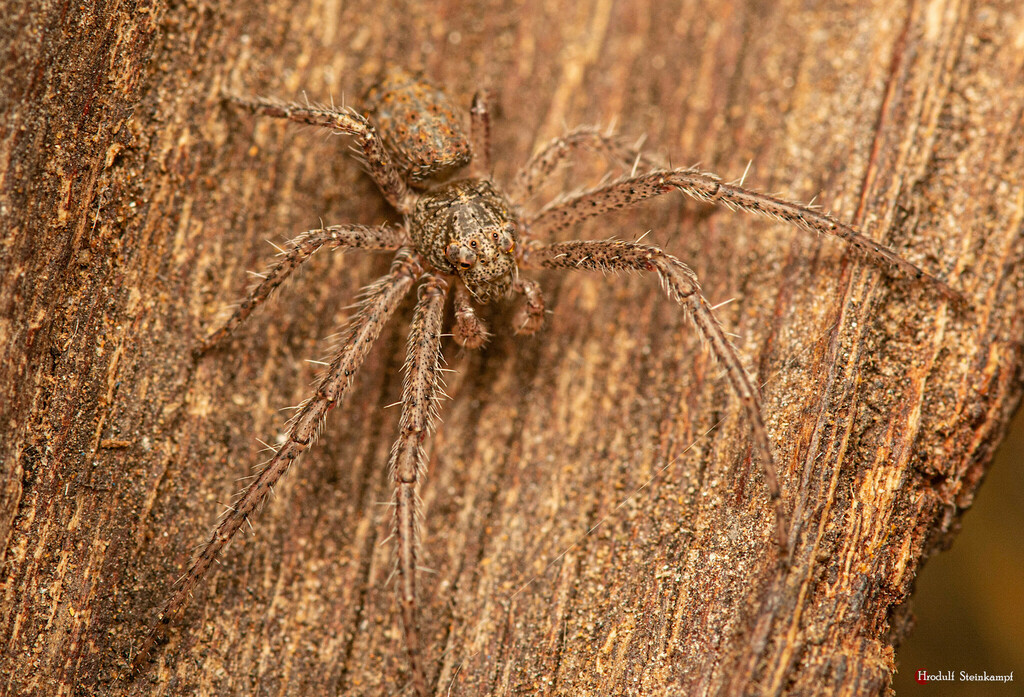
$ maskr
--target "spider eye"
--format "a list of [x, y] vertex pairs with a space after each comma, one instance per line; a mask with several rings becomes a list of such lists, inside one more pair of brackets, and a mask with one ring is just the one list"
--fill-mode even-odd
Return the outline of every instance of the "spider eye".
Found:
[[514, 227], [508, 226], [500, 230], [492, 233], [492, 237], [495, 243], [502, 252], [506, 254], [510, 254], [514, 250], [515, 246]]
[[445, 255], [452, 264], [463, 270], [471, 269], [477, 260], [477, 254], [470, 249], [457, 243], [450, 243], [445, 250]]

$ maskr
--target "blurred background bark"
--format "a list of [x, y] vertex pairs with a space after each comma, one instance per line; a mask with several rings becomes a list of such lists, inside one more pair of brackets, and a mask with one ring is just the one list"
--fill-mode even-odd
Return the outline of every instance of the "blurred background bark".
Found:
[[[695, 334], [650, 278], [541, 275], [552, 313], [547, 329], [533, 338], [511, 337], [503, 308], [489, 312], [495, 340], [481, 353], [445, 349], [452, 373], [425, 488], [423, 630], [438, 694], [883, 694], [896, 667], [894, 650], [910, 625], [909, 599], [922, 562], [952, 541], [1019, 400], [1024, 281], [1024, 149], [1024, 13], [1018, 4], [923, 0], [897, 3], [695, 2], [477, 3], [191, 2], [2, 3], [0, 90], [0, 410], [2, 599], [0, 694], [401, 694], [406, 665], [392, 588], [386, 455], [396, 432], [396, 409], [409, 307], [392, 322], [318, 444], [295, 468], [256, 524], [257, 538], [234, 546], [179, 620], [150, 670], [129, 686], [116, 679], [219, 511], [285, 422], [278, 410], [304, 398], [324, 346], [358, 289], [388, 267], [386, 256], [323, 254], [222, 351], [193, 364], [189, 351], [274, 252], [267, 243], [325, 224], [394, 219], [341, 140], [323, 132], [246, 116], [221, 102], [222, 91], [350, 104], [388, 60], [423, 69], [465, 106], [481, 85], [495, 93], [495, 179], [506, 182], [538, 146], [570, 125], [613, 123], [659, 157], [738, 178], [751, 163], [746, 185], [819, 203], [966, 292], [971, 311], [952, 310], [924, 285], [894, 280], [832, 240], [670, 197], [577, 230], [581, 237], [648, 237], [693, 265], [720, 314], [760, 381], [793, 528], [793, 566], [783, 574], [774, 567], [770, 510], [744, 416]], [[597, 181], [601, 169], [585, 158], [559, 184], [571, 188]], [[1008, 672], [1021, 665], [908, 666]]]

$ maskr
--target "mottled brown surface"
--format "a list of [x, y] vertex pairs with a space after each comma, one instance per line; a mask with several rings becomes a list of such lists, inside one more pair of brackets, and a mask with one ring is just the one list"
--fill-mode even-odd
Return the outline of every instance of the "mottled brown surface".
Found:
[[[446, 349], [449, 393], [425, 488], [423, 635], [440, 694], [741, 694], [881, 694], [888, 684], [915, 571], [955, 530], [959, 510], [969, 505], [1020, 392], [1024, 220], [1024, 52], [1020, 3], [891, 2], [810, 10], [802, 3], [593, 3], [478, 7], [313, 2], [25, 4], [4, 0], [0, 33], [0, 347], [0, 542], [3, 552], [0, 694], [397, 694], [407, 679], [391, 568], [385, 463], [396, 429], [400, 374], [410, 305], [383, 335], [344, 406], [256, 523], [257, 538], [234, 546], [185, 612], [150, 671], [130, 687], [113, 681], [241, 476], [261, 458], [255, 437], [274, 440], [285, 419], [277, 410], [306, 396], [325, 337], [340, 324], [358, 287], [386, 270], [388, 255], [323, 254], [225, 349], [193, 365], [190, 350], [273, 250], [267, 243], [325, 223], [374, 223], [393, 217], [339, 140], [317, 131], [239, 113], [218, 101], [221, 90], [322, 101], [356, 95], [388, 59], [425, 68], [465, 109], [479, 85], [493, 89], [495, 177], [506, 182], [537, 146], [569, 125], [613, 121], [664, 157], [737, 178], [753, 160], [746, 185], [820, 203], [968, 293], [974, 312], [956, 312], [919, 285], [891, 281], [835, 243], [727, 211], [715, 213], [674, 196], [584, 227], [581, 236], [648, 236], [694, 266], [719, 311], [759, 378], [798, 542], [790, 572], [774, 573], [771, 514], [759, 469], [749, 459], [749, 424], [695, 334], [650, 278], [541, 274], [552, 314], [547, 329], [530, 339], [500, 334], [482, 353]], [[488, 319], [500, 331], [512, 312], [496, 312]]]

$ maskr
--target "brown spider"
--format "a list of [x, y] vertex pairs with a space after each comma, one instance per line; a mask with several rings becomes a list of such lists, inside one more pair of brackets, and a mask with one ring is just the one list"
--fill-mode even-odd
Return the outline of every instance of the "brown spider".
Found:
[[[486, 94], [478, 93], [472, 105], [469, 137], [446, 94], [418, 75], [392, 67], [367, 94], [366, 116], [348, 108], [334, 109], [232, 97], [232, 101], [255, 113], [326, 127], [355, 138], [369, 173], [389, 203], [404, 215], [404, 226], [339, 225], [305, 232], [294, 239], [226, 323], [196, 349], [197, 358], [226, 337], [302, 263], [321, 247], [396, 251], [390, 271], [365, 289], [363, 298], [313, 396], [304, 401], [288, 424], [287, 439], [228, 511], [189, 568], [133, 662], [133, 672], [142, 667], [172, 617], [178, 613], [213, 562], [296, 459], [317, 436], [326, 413], [344, 398], [353, 376], [403, 297], [419, 282], [418, 298], [408, 341], [399, 435], [390, 454], [389, 471], [394, 483], [394, 530], [397, 546], [397, 586], [412, 681], [416, 694], [426, 696], [428, 680], [420, 649], [416, 589], [419, 483], [425, 469], [424, 443], [432, 428], [442, 387], [440, 368], [443, 309], [451, 291], [455, 309], [454, 341], [467, 348], [479, 348], [489, 335], [473, 306], [517, 293], [526, 300], [515, 316], [515, 333], [531, 334], [543, 325], [544, 303], [537, 283], [519, 277], [519, 269], [560, 268], [610, 271], [627, 270], [657, 272], [668, 295], [684, 307], [725, 372], [750, 421], [775, 515], [775, 529], [780, 552], [786, 551], [788, 530], [758, 391], [700, 289], [695, 273], [679, 260], [655, 246], [616, 240], [541, 242], [544, 236], [598, 215], [676, 190], [699, 200], [780, 219], [810, 231], [839, 237], [877, 262], [886, 262], [903, 275], [927, 280], [947, 299], [961, 299], [949, 286], [843, 223], [811, 208], [732, 185], [695, 169], [661, 169], [619, 141], [592, 128], [579, 128], [553, 141], [530, 160], [504, 194], [489, 178], [489, 115]], [[526, 201], [577, 148], [597, 151], [618, 162], [650, 169], [556, 200], [537, 212], [523, 212], [513, 202]], [[449, 181], [454, 172], [470, 164], [471, 177]]]

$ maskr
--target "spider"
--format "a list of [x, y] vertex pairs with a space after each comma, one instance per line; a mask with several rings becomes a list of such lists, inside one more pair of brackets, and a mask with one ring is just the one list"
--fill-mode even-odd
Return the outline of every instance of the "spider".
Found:
[[[479, 92], [472, 102], [468, 134], [451, 99], [421, 75], [393, 66], [366, 94], [365, 112], [230, 96], [230, 100], [253, 113], [329, 128], [354, 139], [366, 168], [388, 202], [405, 218], [402, 226], [336, 225], [304, 232], [293, 239], [223, 326], [211, 334], [194, 352], [197, 358], [226, 338], [298, 267], [321, 248], [394, 251], [390, 272], [367, 287], [313, 395], [300, 404], [288, 427], [285, 441], [239, 496], [200, 551], [169, 600], [133, 662], [133, 674], [146, 664], [155, 644], [215, 560], [300, 454], [316, 439], [327, 412], [346, 396], [354, 375], [404, 296], [419, 284], [407, 349], [399, 433], [387, 464], [394, 487], [394, 534], [397, 550], [397, 591], [412, 684], [417, 695], [427, 695], [428, 673], [422, 655], [417, 614], [418, 488], [425, 472], [425, 443], [433, 427], [442, 390], [441, 347], [445, 303], [452, 294], [455, 321], [451, 336], [463, 348], [480, 348], [490, 335], [475, 306], [519, 294], [524, 299], [513, 319], [515, 333], [530, 334], [542, 327], [546, 308], [537, 282], [520, 277], [519, 270], [548, 268], [612, 271], [630, 270], [657, 274], [667, 294], [684, 308], [726, 375], [749, 420], [774, 513], [777, 546], [784, 554], [789, 530], [758, 391], [703, 294], [694, 271], [657, 246], [611, 239], [547, 243], [543, 238], [593, 217], [676, 190], [704, 202], [780, 219], [803, 229], [839, 237], [878, 263], [886, 263], [902, 275], [927, 281], [945, 298], [958, 301], [961, 296], [942, 281], [836, 219], [813, 208], [749, 190], [693, 168], [664, 169], [610, 135], [584, 126], [550, 142], [528, 162], [504, 192], [490, 178], [490, 121], [487, 92]], [[574, 151], [586, 149], [633, 168], [633, 174], [556, 200], [536, 211], [525, 211], [516, 203], [528, 200]], [[452, 178], [467, 165], [471, 176]]]

